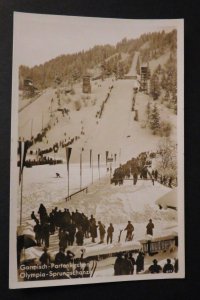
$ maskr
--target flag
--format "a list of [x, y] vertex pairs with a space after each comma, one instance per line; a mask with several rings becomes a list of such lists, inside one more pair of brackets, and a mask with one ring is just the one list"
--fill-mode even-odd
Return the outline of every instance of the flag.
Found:
[[67, 164], [67, 168], [69, 168], [69, 162], [72, 149], [71, 147], [66, 147], [66, 156]]
[[100, 166], [100, 154], [98, 154], [98, 169]]
[[92, 165], [92, 149], [90, 149], [90, 169]]
[[107, 165], [107, 160], [109, 152], [110, 151], [106, 151], [106, 163]]
[[26, 156], [29, 144], [28, 145], [28, 141], [19, 141], [18, 143], [19, 149], [18, 147], [19, 158], [20, 156], [19, 165], [19, 184], [21, 183], [21, 179], [23, 171], [24, 166], [25, 164]]

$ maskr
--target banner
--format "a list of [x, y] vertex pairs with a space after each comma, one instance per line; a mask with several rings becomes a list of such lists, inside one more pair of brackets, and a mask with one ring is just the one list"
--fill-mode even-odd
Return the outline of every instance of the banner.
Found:
[[22, 178], [23, 169], [25, 164], [26, 156], [28, 148], [28, 141], [19, 141], [18, 143], [19, 147], [18, 149], [20, 158], [19, 163], [19, 168], [20, 166], [19, 173], [19, 185], [21, 182], [21, 176]]
[[106, 163], [107, 165], [107, 160], [109, 153], [109, 151], [106, 151]]
[[67, 164], [67, 168], [69, 168], [69, 162], [71, 154], [72, 148], [70, 147], [66, 147], [66, 156]]
[[90, 149], [90, 169], [92, 166], [92, 149]]

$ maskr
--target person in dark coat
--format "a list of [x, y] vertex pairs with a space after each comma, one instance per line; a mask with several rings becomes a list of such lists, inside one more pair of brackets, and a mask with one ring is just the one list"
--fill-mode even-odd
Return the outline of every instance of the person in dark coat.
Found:
[[36, 224], [33, 229], [35, 233], [35, 238], [37, 245], [37, 246], [41, 246], [42, 234], [42, 227], [39, 223], [39, 220], [37, 220]]
[[147, 229], [147, 233], [146, 231], [147, 235], [152, 235], [153, 237], [153, 231], [154, 225], [152, 221], [152, 219], [150, 219], [149, 222], [146, 227]]
[[40, 217], [40, 222], [42, 226], [47, 220], [47, 216], [48, 217], [46, 209], [44, 205], [42, 204], [41, 203], [38, 211], [38, 213]]
[[131, 262], [133, 267], [132, 270], [131, 274], [135, 273], [134, 272], [134, 266], [136, 263], [136, 262], [131, 252], [129, 253], [129, 257], [128, 257]]
[[39, 260], [41, 263], [41, 265], [49, 265], [51, 261], [50, 255], [47, 251], [47, 250], [46, 246], [43, 250], [44, 251], [42, 255], [40, 256]]
[[127, 231], [127, 233], [125, 241], [131, 241], [133, 239], [133, 235], [134, 227], [131, 223], [131, 221], [128, 221], [128, 223], [125, 229], [123, 229]]
[[66, 231], [62, 229], [60, 232], [59, 239], [60, 237], [59, 246], [59, 247], [65, 250], [67, 248], [68, 244], [69, 235], [67, 231], [66, 233]]
[[61, 264], [65, 264], [66, 258], [64, 253], [64, 249], [62, 248], [60, 248], [59, 251], [55, 256], [55, 264], [59, 264], [57, 265]]
[[133, 270], [134, 268], [131, 261], [130, 259], [129, 261], [128, 254], [125, 254], [121, 264], [121, 275], [129, 275], [133, 274]]
[[113, 235], [114, 229], [114, 228], [112, 224], [111, 222], [107, 230], [107, 245], [109, 242], [109, 240], [111, 244], [112, 242]]
[[105, 227], [101, 222], [100, 220], [98, 223], [99, 227], [100, 239], [100, 243], [104, 243], [105, 233], [106, 233], [105, 228]]
[[50, 230], [50, 234], [54, 234], [55, 232], [55, 222], [53, 213], [51, 212], [49, 216]]
[[80, 226], [76, 234], [76, 242], [78, 246], [82, 246], [83, 245], [84, 237], [84, 233], [81, 226]]
[[149, 272], [153, 274], [154, 273], [159, 273], [163, 270], [162, 269], [160, 265], [158, 265], [158, 262], [155, 258], [153, 261], [153, 263], [149, 268]]
[[68, 227], [69, 237], [69, 245], [73, 246], [74, 240], [75, 239], [76, 227], [75, 222], [71, 220], [71, 221]]
[[48, 223], [45, 223], [42, 227], [42, 237], [44, 241], [46, 249], [47, 248], [49, 247], [50, 228], [50, 227]]
[[163, 273], [172, 273], [174, 270], [174, 268], [172, 264], [171, 263], [171, 259], [167, 259], [167, 263], [164, 265], [163, 269]]
[[119, 253], [118, 252], [117, 257], [115, 261], [114, 268], [114, 275], [117, 276], [122, 274], [122, 268], [123, 258], [121, 253]]
[[95, 238], [97, 238], [97, 228], [98, 226], [96, 224], [96, 220], [94, 219], [91, 224], [90, 227], [90, 233], [92, 238], [92, 242], [95, 243]]
[[144, 270], [144, 254], [140, 251], [136, 259], [136, 273], [138, 273]]

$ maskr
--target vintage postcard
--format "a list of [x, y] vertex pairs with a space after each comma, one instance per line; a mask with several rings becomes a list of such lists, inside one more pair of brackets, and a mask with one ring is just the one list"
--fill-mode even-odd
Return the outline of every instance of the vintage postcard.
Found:
[[21, 288], [123, 281], [185, 278], [184, 212], [184, 106], [183, 79], [184, 75], [183, 20], [145, 20], [111, 19], [20, 13], [14, 13], [13, 60], [11, 157], [10, 210], [10, 288]]

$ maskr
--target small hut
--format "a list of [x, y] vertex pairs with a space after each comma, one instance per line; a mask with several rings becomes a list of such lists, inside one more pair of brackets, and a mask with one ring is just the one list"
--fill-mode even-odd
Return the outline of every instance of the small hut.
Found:
[[84, 75], [83, 78], [83, 84], [82, 89], [83, 93], [91, 93], [91, 86], [90, 79], [90, 75]]

